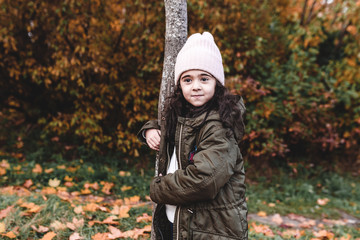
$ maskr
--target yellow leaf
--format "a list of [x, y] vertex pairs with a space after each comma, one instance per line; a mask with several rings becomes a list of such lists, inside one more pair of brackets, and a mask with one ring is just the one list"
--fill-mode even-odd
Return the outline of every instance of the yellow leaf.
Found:
[[0, 233], [1, 233], [5, 232], [6, 228], [5, 223], [4, 222], [0, 222]]
[[57, 234], [53, 232], [49, 232], [47, 233], [43, 236], [44, 237], [39, 240], [49, 240], [53, 239], [56, 235]]
[[126, 185], [122, 187], [121, 186], [121, 191], [124, 191], [122, 192], [129, 190], [133, 188], [130, 186], [126, 186]]
[[256, 214], [261, 217], [266, 217], [267, 215], [267, 213], [263, 211], [260, 211]]
[[48, 184], [49, 184], [50, 187], [54, 187], [55, 188], [59, 186], [61, 181], [59, 179], [55, 178], [54, 179], [50, 179]]
[[69, 177], [70, 176], [65, 176], [64, 179], [64, 181], [71, 182], [73, 181], [73, 178]]
[[10, 165], [7, 160], [3, 159], [0, 163], [0, 167], [7, 169], [11, 168], [10, 167]]

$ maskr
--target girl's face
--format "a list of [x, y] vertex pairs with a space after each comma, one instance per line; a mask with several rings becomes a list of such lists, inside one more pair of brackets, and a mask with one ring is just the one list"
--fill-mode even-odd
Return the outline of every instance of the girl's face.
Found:
[[212, 75], [207, 72], [199, 70], [190, 70], [185, 72], [181, 75], [179, 80], [183, 95], [186, 100], [195, 107], [199, 107], [202, 106], [210, 100], [214, 96], [216, 84], [216, 79]]

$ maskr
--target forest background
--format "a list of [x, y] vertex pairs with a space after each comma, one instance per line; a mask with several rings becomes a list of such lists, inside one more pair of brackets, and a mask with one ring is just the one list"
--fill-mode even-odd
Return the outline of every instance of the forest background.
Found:
[[[89, 160], [100, 157], [103, 161], [116, 159], [131, 166], [145, 166], [155, 158], [136, 138], [137, 131], [145, 121], [156, 118], [164, 51], [165, 19], [163, 1], [147, 0], [86, 0], [42, 1], [0, 0], [0, 155], [9, 155], [23, 160], [36, 156], [37, 160], [78, 159]], [[247, 106], [246, 123], [246, 134], [242, 144], [242, 150], [250, 170], [282, 165], [290, 166], [302, 162], [326, 166], [331, 169], [341, 167], [359, 175], [360, 155], [360, 5], [360, 0], [279, 0], [265, 1], [243, 0], [208, 1], [188, 0], [188, 17], [189, 35], [196, 32], [208, 31], [212, 33], [222, 53], [227, 86], [233, 93], [242, 95]]]

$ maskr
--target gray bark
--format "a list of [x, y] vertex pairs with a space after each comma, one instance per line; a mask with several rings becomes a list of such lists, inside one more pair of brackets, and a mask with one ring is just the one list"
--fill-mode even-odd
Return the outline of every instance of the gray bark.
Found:
[[[161, 123], [161, 118], [164, 111], [166, 98], [173, 92], [174, 88], [174, 70], [176, 58], [177, 54], [185, 43], [188, 35], [187, 30], [187, 0], [164, 0], [165, 8], [166, 23], [165, 40], [164, 60], [163, 67], [162, 78], [159, 96], [158, 109], [158, 116], [159, 126]], [[157, 154], [155, 166], [155, 175], [158, 176], [158, 169], [159, 159]], [[152, 225], [151, 239], [153, 240], [156, 239], [155, 231]], [[162, 131], [165, 126], [161, 126]], [[153, 214], [154, 217], [154, 211]]]

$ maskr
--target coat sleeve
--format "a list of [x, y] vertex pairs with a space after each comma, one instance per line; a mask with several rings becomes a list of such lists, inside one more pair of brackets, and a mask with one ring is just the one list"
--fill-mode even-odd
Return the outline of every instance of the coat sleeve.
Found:
[[158, 122], [157, 120], [151, 120], [147, 122], [144, 125], [137, 134], [138, 139], [143, 143], [146, 144], [146, 139], [145, 139], [143, 134], [144, 132], [145, 131], [149, 129], [160, 129], [160, 125], [159, 127]]
[[200, 137], [200, 142], [198, 146], [198, 150], [193, 157], [194, 165], [189, 165], [183, 170], [179, 169], [173, 173], [153, 179], [150, 186], [150, 196], [153, 201], [157, 203], [162, 203], [176, 205], [185, 205], [200, 201], [205, 201], [214, 199], [221, 189], [229, 180], [232, 175], [233, 175], [239, 149], [235, 140], [233, 137], [227, 137], [227, 130], [222, 127], [221, 123], [217, 124], [212, 124]]

